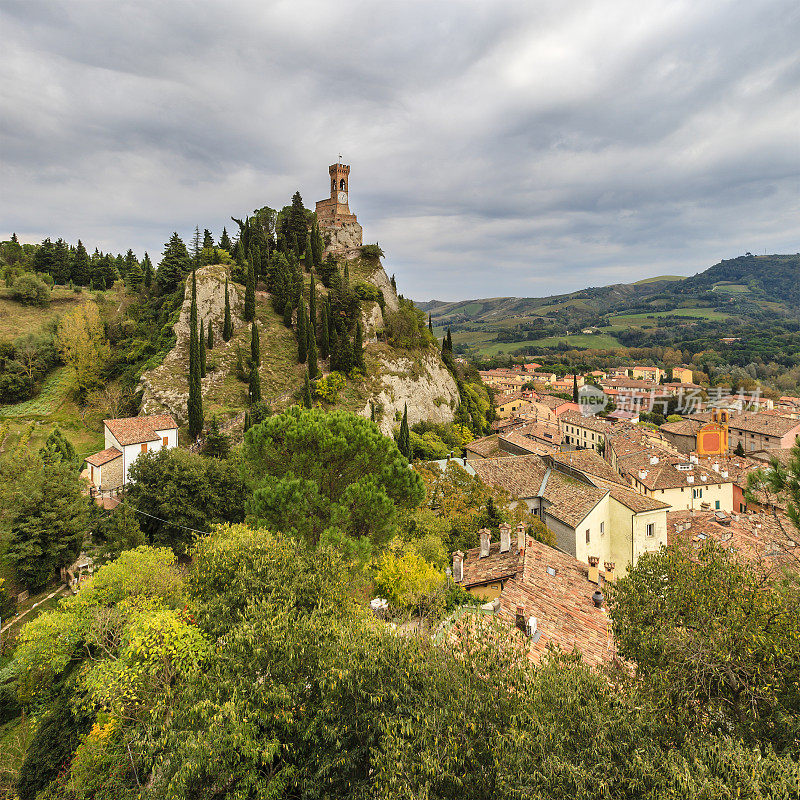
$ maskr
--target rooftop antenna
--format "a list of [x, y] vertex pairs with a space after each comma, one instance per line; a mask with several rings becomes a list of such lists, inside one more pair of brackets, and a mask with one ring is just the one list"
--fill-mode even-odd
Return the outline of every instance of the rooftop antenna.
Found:
[[341, 165], [342, 159], [342, 155], [340, 152], [338, 155], [338, 163], [340, 163]]

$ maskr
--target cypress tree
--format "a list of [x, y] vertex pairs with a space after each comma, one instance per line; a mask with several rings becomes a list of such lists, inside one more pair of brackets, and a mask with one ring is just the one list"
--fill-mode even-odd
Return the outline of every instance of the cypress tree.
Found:
[[204, 321], [200, 320], [199, 339], [198, 341], [199, 347], [200, 378], [206, 378], [206, 341], [204, 325]]
[[192, 242], [192, 258], [195, 270], [200, 266], [200, 254], [202, 247], [202, 242], [199, 229], [199, 226], [196, 226]]
[[366, 372], [363, 347], [363, 327], [360, 318], [357, 322], [353, 345], [353, 362], [354, 366], [364, 372]]
[[309, 294], [309, 315], [310, 325], [312, 329], [316, 329], [317, 321], [317, 304], [315, 280], [313, 269], [312, 268], [310, 277]]
[[233, 330], [229, 297], [228, 283], [228, 279], [226, 275], [225, 284], [224, 307], [223, 339], [226, 343], [230, 340], [233, 334]]
[[210, 321], [209, 325], [207, 337], [207, 349], [212, 351], [214, 344], [214, 330], [213, 325]]
[[292, 195], [291, 207], [288, 222], [290, 231], [294, 238], [293, 244], [296, 254], [298, 246], [304, 246], [306, 240], [307, 230], [306, 213], [302, 198], [298, 190]]
[[74, 256], [71, 273], [71, 279], [76, 285], [83, 286], [88, 286], [90, 279], [90, 263], [88, 254], [81, 240], [79, 238]]
[[259, 334], [256, 322], [255, 321], [251, 323], [251, 363], [257, 367], [260, 367], [260, 343]]
[[308, 327], [308, 336], [309, 340], [308, 349], [308, 373], [312, 379], [316, 378], [319, 372], [316, 339], [313, 325], [309, 324]]
[[255, 364], [252, 364], [250, 369], [249, 386], [249, 397], [251, 406], [261, 401], [261, 387], [260, 376], [258, 368]]
[[298, 344], [298, 363], [304, 363], [307, 361], [307, 352], [308, 338], [306, 328], [306, 313], [304, 301], [301, 299], [298, 307], [297, 316], [297, 324], [296, 333]]
[[231, 241], [225, 227], [223, 227], [223, 231], [219, 241], [219, 247], [224, 250], [226, 250], [230, 254], [232, 247]]
[[316, 268], [320, 267], [322, 263], [322, 255], [324, 248], [324, 244], [320, 235], [318, 221], [317, 223], [316, 216], [312, 223], [311, 234], [311, 245], [313, 266]]
[[313, 256], [311, 238], [310, 234], [306, 233], [305, 241], [304, 260], [304, 265], [307, 270], [313, 269]]
[[243, 316], [246, 321], [252, 321], [255, 316], [255, 275], [252, 257], [248, 262], [248, 267], [245, 294]]
[[147, 252], [145, 252], [142, 263], [143, 283], [145, 287], [149, 289], [151, 287], [153, 278], [153, 265]]
[[350, 285], [349, 266], [349, 262], [345, 260], [344, 271], [344, 290], [348, 290]]
[[196, 274], [192, 271], [192, 295], [190, 311], [190, 337], [189, 360], [189, 384], [188, 411], [189, 434], [192, 439], [197, 438], [202, 431], [203, 420], [202, 399], [200, 376], [200, 350], [197, 323]]
[[578, 397], [577, 376], [575, 373], [573, 376], [573, 403], [578, 403], [579, 395]]
[[323, 302], [321, 309], [320, 337], [319, 342], [319, 355], [323, 360], [328, 358], [329, 354], [329, 333], [327, 311], [327, 304]]
[[292, 317], [294, 308], [291, 300], [286, 300], [283, 311], [283, 323], [287, 328], [291, 329], [292, 325]]
[[244, 417], [243, 432], [246, 432], [251, 426], [251, 417], [249, 411], [246, 411]]
[[407, 403], [404, 406], [404, 411], [397, 441], [397, 445], [402, 455], [406, 457], [410, 461], [412, 456], [411, 452], [410, 437], [407, 414]]
[[432, 318], [430, 312], [429, 315], [428, 325], [430, 333], [433, 334]]
[[396, 279], [394, 274], [392, 274], [390, 281], [393, 290], [396, 292]]
[[309, 410], [312, 406], [312, 399], [310, 382], [309, 377], [309, 373], [310, 372], [306, 371], [304, 381], [304, 386], [302, 394], [302, 398], [303, 406]]
[[370, 400], [370, 418], [371, 422], [375, 423], [376, 421], [376, 412], [375, 405], [374, 401]]

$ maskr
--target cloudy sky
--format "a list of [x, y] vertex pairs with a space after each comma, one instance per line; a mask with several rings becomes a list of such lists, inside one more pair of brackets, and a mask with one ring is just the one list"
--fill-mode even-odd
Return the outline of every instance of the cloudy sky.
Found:
[[172, 229], [188, 238], [196, 223], [218, 233], [229, 220], [264, 205], [281, 207], [298, 187], [309, 207], [328, 194], [327, 168], [340, 151], [351, 168], [350, 205], [364, 227], [364, 242], [379, 241], [403, 293], [416, 299], [543, 295], [663, 274], [690, 274], [742, 252], [800, 251], [800, 5], [794, 0], [681, 1], [437, 0], [144, 1], [0, 0], [0, 186], [0, 237], [16, 231], [24, 242], [59, 236], [103, 249], [160, 252]]

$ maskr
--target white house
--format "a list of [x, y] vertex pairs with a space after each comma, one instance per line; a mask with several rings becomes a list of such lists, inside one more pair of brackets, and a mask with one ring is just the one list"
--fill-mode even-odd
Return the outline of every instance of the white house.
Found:
[[128, 481], [130, 468], [140, 454], [177, 446], [178, 440], [177, 424], [171, 416], [164, 414], [104, 420], [105, 449], [86, 458], [88, 476], [93, 486], [106, 490], [115, 489], [125, 485]]

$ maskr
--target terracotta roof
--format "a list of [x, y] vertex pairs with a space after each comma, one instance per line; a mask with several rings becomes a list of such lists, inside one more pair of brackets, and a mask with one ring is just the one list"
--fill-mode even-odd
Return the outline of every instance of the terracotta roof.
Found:
[[467, 588], [493, 582], [515, 576], [521, 568], [521, 560], [517, 540], [516, 532], [512, 532], [512, 540], [511, 549], [504, 553], [500, 553], [500, 542], [491, 543], [489, 555], [482, 558], [480, 556], [480, 547], [470, 549], [464, 555], [462, 585]]
[[599, 503], [608, 494], [608, 490], [599, 488], [582, 482], [553, 470], [548, 476], [542, 496], [546, 500], [551, 503], [546, 509], [546, 514], [551, 515], [574, 529]]
[[623, 478], [594, 450], [586, 449], [553, 454], [549, 457], [556, 467], [561, 466], [577, 470], [591, 477], [598, 477], [613, 482], [622, 484]]
[[532, 454], [543, 455], [550, 452], [558, 447], [558, 443], [554, 442], [549, 444], [538, 441], [522, 433], [522, 429], [510, 431], [500, 434], [499, 438], [501, 442], [507, 442], [512, 445], [524, 450]]
[[123, 446], [158, 440], [160, 436], [156, 432], [165, 430], [174, 429], [178, 427], [173, 418], [169, 415], [163, 414], [103, 420], [104, 424], [110, 431], [118, 442]]
[[484, 457], [500, 457], [504, 455], [499, 448], [497, 433], [493, 435], [482, 437], [464, 445], [464, 449], [468, 451]]
[[86, 457], [85, 461], [97, 467], [99, 467], [117, 458], [122, 455], [122, 452], [114, 447], [112, 447]]
[[556, 445], [560, 445], [562, 440], [560, 428], [556, 423], [546, 422], [534, 422], [525, 425], [516, 431], [521, 435], [544, 441]]
[[642, 513], [651, 511], [664, 510], [672, 506], [639, 493], [618, 483], [607, 481], [597, 478], [593, 478], [593, 483], [598, 487], [608, 489], [611, 496], [619, 502], [635, 513]]
[[800, 432], [800, 421], [779, 416], [756, 413], [746, 413], [732, 417], [729, 423], [730, 429], [781, 437], [796, 429]]
[[588, 664], [597, 665], [611, 659], [615, 654], [608, 616], [604, 609], [595, 607], [591, 597], [598, 586], [588, 581], [588, 568], [570, 555], [528, 538], [523, 556], [524, 572], [507, 581], [500, 596], [500, 617], [510, 624], [514, 623], [518, 606], [522, 606], [525, 617], [535, 616], [540, 637], [533, 647], [533, 658], [540, 658], [547, 650], [549, 645], [556, 645], [566, 652], [579, 650]]
[[770, 513], [744, 514], [726, 514], [718, 512], [702, 512], [674, 511], [667, 514], [668, 545], [682, 541], [697, 549], [712, 538], [724, 547], [751, 563], [759, 564], [770, 571], [779, 565], [800, 565], [800, 546], [793, 537], [800, 536], [786, 515], [779, 514], [780, 524]]
[[747, 455], [754, 460], [760, 462], [759, 467], [769, 463], [774, 459], [784, 466], [789, 464], [793, 456], [793, 452], [794, 448], [771, 448], [748, 453]]
[[503, 458], [478, 460], [471, 463], [476, 473], [485, 483], [508, 491], [513, 497], [524, 498], [537, 496], [548, 467], [542, 457], [537, 455], [525, 455], [523, 456], [510, 456]]
[[[619, 460], [618, 465], [622, 474], [634, 478], [649, 490], [703, 486], [734, 482], [730, 476], [725, 478], [720, 474], [702, 465], [692, 463], [683, 458], [651, 450], [632, 454]], [[650, 463], [653, 457], [659, 458], [656, 464]], [[647, 471], [643, 478], [639, 471]], [[687, 481], [688, 477], [693, 477], [693, 482]], [[678, 469], [678, 465], [689, 468]]]
[[597, 416], [585, 416], [579, 411], [570, 410], [563, 414], [558, 421], [602, 433], [609, 433], [614, 425]]
[[702, 424], [699, 420], [687, 418], [676, 422], [668, 422], [659, 426], [659, 430], [668, 433], [680, 435], [689, 435], [694, 436], [699, 430]]
[[571, 402], [563, 398], [560, 398], [545, 394], [540, 394], [536, 402], [538, 402], [546, 406], [552, 410], [554, 410], [562, 405], [571, 404]]

